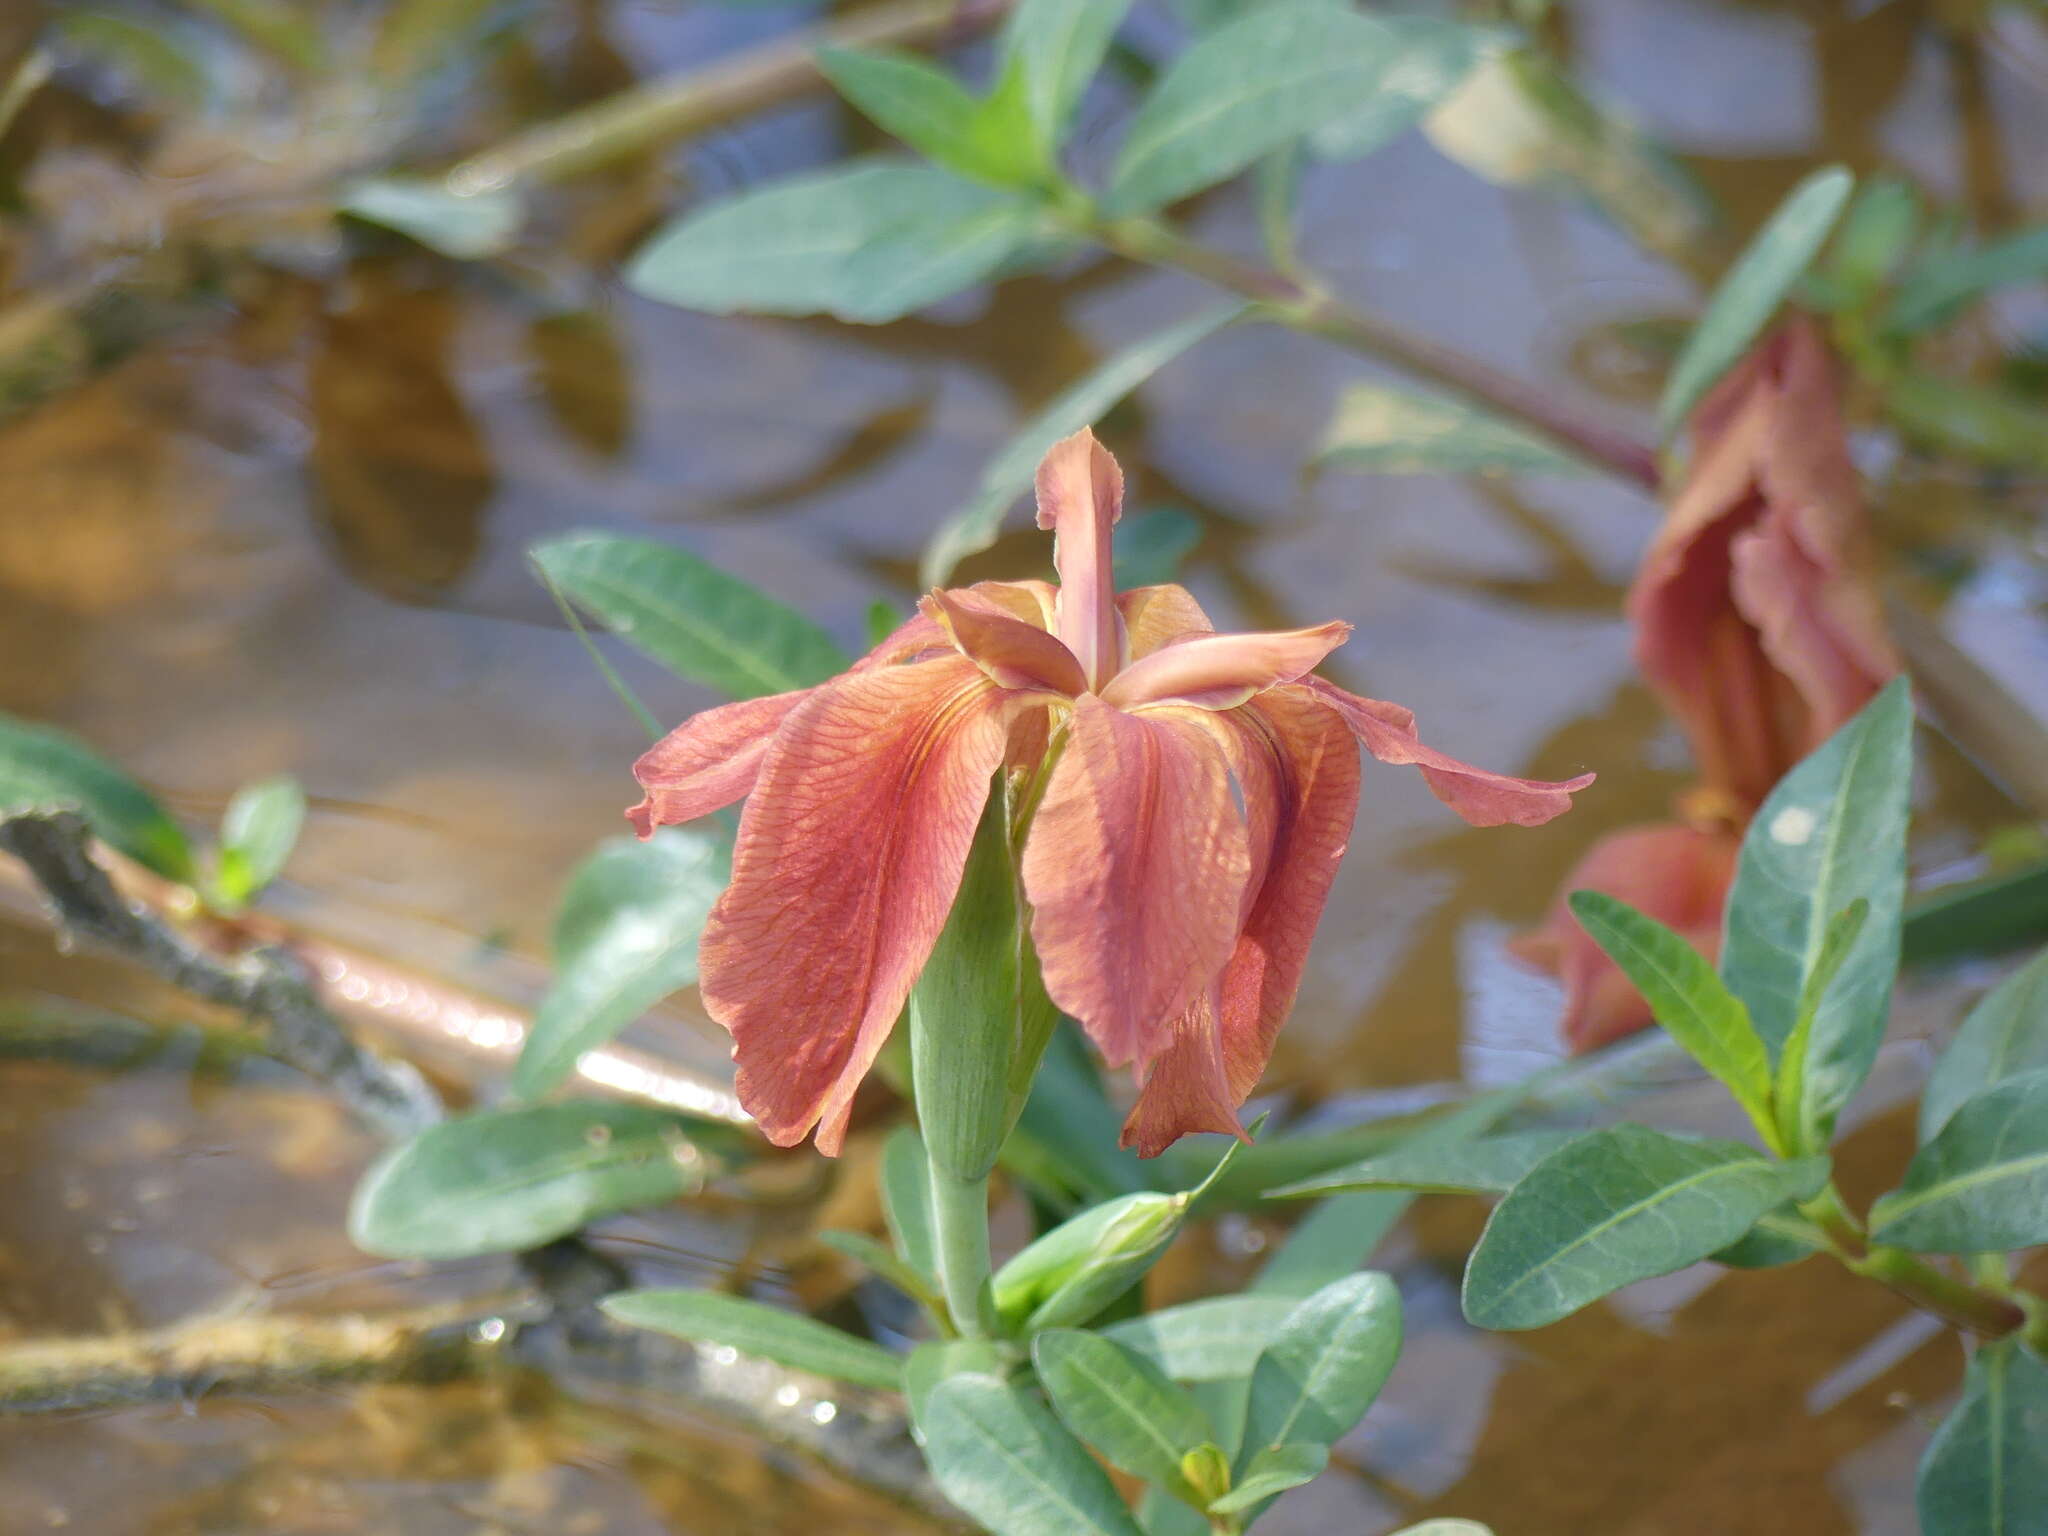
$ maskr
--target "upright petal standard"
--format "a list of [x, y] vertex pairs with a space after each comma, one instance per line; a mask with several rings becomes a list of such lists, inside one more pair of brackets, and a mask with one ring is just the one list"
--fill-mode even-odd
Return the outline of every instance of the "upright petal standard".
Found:
[[1110, 544], [1124, 489], [1117, 463], [1086, 430], [1053, 446], [1036, 476], [1040, 526], [1054, 533], [1059, 583], [987, 583], [929, 594], [916, 616], [847, 673], [810, 691], [712, 709], [685, 723], [635, 765], [646, 798], [628, 813], [642, 834], [746, 798], [730, 882], [702, 939], [700, 971], [706, 1008], [733, 1035], [739, 1096], [775, 1143], [790, 1146], [812, 1132], [827, 1154], [843, 1145], [854, 1089], [874, 1061], [944, 926], [990, 792], [1010, 796], [1032, 941], [1051, 1000], [1080, 1023], [1111, 1065], [1133, 1067], [1140, 1088], [1123, 1139], [1149, 1156], [1191, 1131], [1241, 1133], [1236, 1113], [1257, 1083], [1299, 986], [1307, 951], [1354, 821], [1360, 780], [1357, 745], [1385, 762], [1417, 765], [1439, 797], [1475, 825], [1537, 825], [1564, 811], [1591, 774], [1559, 784], [1490, 774], [1424, 746], [1407, 709], [1350, 694], [1311, 674], [1350, 633], [1342, 622], [1280, 633], [1217, 634], [1193, 598], [1177, 585], [1113, 592]]

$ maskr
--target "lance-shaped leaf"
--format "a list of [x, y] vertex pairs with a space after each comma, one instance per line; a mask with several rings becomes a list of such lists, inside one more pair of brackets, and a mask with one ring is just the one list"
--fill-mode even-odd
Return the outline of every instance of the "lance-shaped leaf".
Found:
[[1773, 1268], [1801, 1261], [1827, 1248], [1829, 1240], [1817, 1226], [1798, 1214], [1796, 1207], [1790, 1203], [1761, 1217], [1750, 1231], [1734, 1243], [1711, 1254], [1712, 1261], [1734, 1268], [1753, 1269]]
[[1814, 1094], [1808, 1071], [1814, 1025], [1828, 993], [1859, 938], [1869, 913], [1869, 902], [1861, 896], [1833, 917], [1806, 977], [1792, 1031], [1780, 1055], [1772, 1093], [1781, 1150], [1793, 1153], [1825, 1151], [1828, 1141], [1828, 1105]]
[[1138, 1528], [1103, 1470], [1043, 1404], [1027, 1392], [984, 1374], [959, 1374], [941, 1382], [929, 1393], [922, 1417], [927, 1462], [946, 1497], [995, 1536], [1141, 1536]]
[[1351, 110], [1324, 122], [1308, 134], [1308, 145], [1316, 157], [1325, 160], [1352, 160], [1370, 154], [1418, 123], [1429, 111], [1454, 93], [1486, 54], [1504, 45], [1504, 34], [1432, 15], [1379, 15], [1374, 18], [1396, 35], [1402, 62], [1382, 76], [1375, 89]]
[[1434, 33], [1394, 26], [1324, 0], [1279, 0], [1205, 35], [1179, 56], [1159, 80], [1133, 119], [1103, 203], [1112, 215], [1142, 213], [1231, 176], [1304, 133], [1359, 112], [1389, 92], [1418, 117], [1430, 102], [1413, 98], [1442, 72], [1424, 66], [1411, 77], [1408, 66], [1440, 46]]
[[1919, 1140], [1931, 1141], [1964, 1101], [2012, 1076], [2048, 1065], [2048, 950], [2044, 950], [1979, 1000], [1942, 1054], [1923, 1093], [1919, 1115]]
[[1029, 142], [1016, 135], [987, 102], [977, 100], [952, 76], [917, 56], [890, 50], [862, 51], [827, 47], [816, 54], [820, 69], [838, 92], [878, 126], [937, 163], [970, 177], [1002, 186], [1029, 182], [1041, 167]]
[[1481, 473], [1537, 473], [1583, 475], [1586, 467], [1545, 440], [1451, 398], [1395, 385], [1372, 383], [1349, 386], [1343, 394], [1316, 454], [1317, 463], [1336, 469], [1366, 473], [1455, 475]]
[[616, 1293], [600, 1303], [603, 1311], [619, 1322], [700, 1343], [727, 1347], [797, 1369], [880, 1390], [902, 1389], [901, 1358], [872, 1343], [815, 1320], [735, 1296], [691, 1289], [646, 1289]]
[[1837, 915], [1860, 900], [1868, 903], [1868, 915], [1812, 1019], [1804, 1068], [1804, 1118], [1824, 1138], [1839, 1111], [1865, 1079], [1884, 1033], [1898, 960], [1905, 879], [1905, 839], [1912, 766], [1912, 708], [1907, 683], [1899, 678], [1778, 783], [1746, 833], [1727, 909], [1720, 970], [1731, 991], [1742, 1000], [1775, 1061], [1797, 1025], [1799, 1008]]
[[1760, 1125], [1771, 1124], [1771, 1065], [1766, 1049], [1744, 1006], [1692, 945], [1666, 925], [1599, 891], [1581, 890], [1570, 893], [1570, 909], [1587, 932], [1618, 965], [1647, 1000], [1658, 1023], [1726, 1087]]
[[1965, 305], [1992, 289], [2012, 284], [2034, 282], [2048, 274], [2048, 226], [2036, 226], [1981, 245], [1939, 253], [1920, 261], [1899, 289], [1886, 320], [1890, 327], [1910, 334], [1947, 322]]
[[823, 631], [799, 613], [678, 547], [596, 532], [578, 532], [536, 544], [529, 556], [549, 581], [618, 636], [676, 674], [741, 700], [816, 685], [846, 668], [849, 658]]
[[1292, 1310], [1296, 1300], [1282, 1296], [1245, 1295], [1216, 1297], [1185, 1303], [1119, 1322], [1102, 1330], [1102, 1335], [1152, 1360], [1169, 1379], [1186, 1382], [1219, 1381], [1248, 1376], [1265, 1345]]
[[884, 1216], [899, 1254], [919, 1273], [929, 1278], [937, 1275], [937, 1248], [933, 1230], [929, 1166], [921, 1138], [915, 1129], [904, 1125], [893, 1132], [883, 1146], [881, 1181]]
[[1678, 1270], [1736, 1242], [1766, 1213], [1790, 1199], [1808, 1199], [1826, 1182], [1828, 1166], [1824, 1157], [1785, 1163], [1768, 1161], [1751, 1147], [1726, 1142], [1681, 1140], [1628, 1123], [1596, 1131], [1562, 1148], [1531, 1171], [1496, 1207], [1467, 1266], [1463, 1292], [1465, 1317], [1476, 1326], [1499, 1330], [1533, 1329], [1555, 1321], [1632, 1282]]
[[699, 1190], [730, 1142], [669, 1113], [642, 1106], [608, 1102], [578, 1102], [472, 1113], [429, 1128], [387, 1152], [366, 1172], [352, 1196], [348, 1231], [359, 1248], [387, 1257], [446, 1259], [530, 1249], [568, 1234], [600, 1216], [667, 1202]]
[[1044, 159], [1049, 161], [1062, 140], [1076, 104], [1099, 68], [1130, 0], [1022, 0], [1011, 13], [1002, 40], [1003, 77], [1008, 78], [1013, 69], [1022, 83], [1028, 119]]
[[1934, 1138], [1914, 1155], [1899, 1189], [1881, 1198], [1871, 1210], [1872, 1236], [1878, 1241], [1919, 1251], [1947, 1253], [2002, 1252], [2048, 1242], [2048, 1067], [2010, 1077], [1959, 1104]]
[[513, 1088], [522, 1098], [539, 1098], [570, 1077], [583, 1053], [605, 1043], [666, 996], [697, 980], [697, 942], [712, 904], [723, 889], [729, 873], [729, 849], [722, 837], [696, 828], [659, 830], [651, 840], [608, 840], [575, 872], [557, 917], [554, 934], [555, 978], [541, 1002], [513, 1073]]
[[923, 1421], [932, 1391], [944, 1381], [959, 1375], [980, 1375], [1000, 1381], [1009, 1375], [1013, 1360], [1003, 1348], [986, 1339], [933, 1339], [917, 1345], [903, 1363], [903, 1388], [914, 1437], [923, 1444]]
[[1171, 507], [1150, 509], [1124, 516], [1113, 531], [1113, 583], [1117, 590], [1177, 582], [1183, 560], [1200, 543], [1203, 530], [1193, 514]]
[[637, 253], [626, 274], [630, 287], [651, 299], [714, 313], [827, 314], [855, 323], [886, 323], [980, 282], [1042, 234], [1042, 209], [1037, 201], [965, 180], [931, 166], [866, 161], [793, 178], [722, 200], [673, 222]]
[[1398, 1291], [1386, 1275], [1368, 1272], [1344, 1276], [1299, 1302], [1266, 1347], [1253, 1370], [1242, 1443], [1236, 1470], [1242, 1478], [1260, 1452], [1301, 1445], [1329, 1448], [1351, 1430], [1377, 1396], [1400, 1351], [1401, 1305]]
[[1031, 487], [1036, 468], [1052, 444], [1093, 423], [1159, 369], [1246, 312], [1236, 305], [1199, 314], [1141, 340], [1106, 360], [1055, 398], [1014, 436], [985, 471], [973, 500], [937, 530], [925, 548], [919, 578], [928, 586], [944, 585], [961, 561], [993, 544], [1008, 509]]
[[1388, 1151], [1325, 1174], [1267, 1191], [1268, 1198], [1294, 1198], [1363, 1190], [1396, 1190], [1484, 1195], [1505, 1194], [1541, 1160], [1584, 1133], [1570, 1130], [1537, 1130], [1494, 1137], [1429, 1144], [1418, 1137]]
[[2048, 1366], [2013, 1338], [1980, 1346], [1969, 1361], [1962, 1398], [1930, 1442], [1917, 1474], [1917, 1502], [1921, 1528], [1930, 1536], [2044, 1536], [2048, 1531]]
[[1675, 431], [1709, 388], [1746, 353], [1827, 240], [1854, 187], [1854, 177], [1838, 165], [1811, 173], [1788, 195], [1723, 278], [1671, 370], [1659, 406], [1659, 426], [1666, 436]]
[[243, 785], [231, 799], [222, 820], [218, 867], [213, 882], [215, 894], [231, 905], [244, 904], [278, 877], [297, 842], [304, 821], [306, 800], [303, 788], [290, 775], [281, 775]]
[[181, 883], [190, 883], [196, 876], [194, 855], [184, 832], [146, 789], [66, 732], [0, 714], [0, 822], [18, 815], [68, 810], [81, 813], [97, 838], [154, 872]]
[[526, 213], [519, 193], [508, 187], [460, 195], [437, 182], [413, 178], [381, 177], [357, 181], [341, 189], [336, 211], [396, 231], [457, 260], [478, 260], [504, 252], [516, 241]]
[[1032, 1360], [1040, 1380], [1061, 1419], [1073, 1433], [1123, 1471], [1192, 1499], [1193, 1491], [1182, 1471], [1183, 1458], [1210, 1439], [1211, 1430], [1197, 1402], [1146, 1358], [1104, 1336], [1071, 1329], [1051, 1329], [1037, 1334], [1032, 1343]]
[[1909, 439], [1936, 452], [1997, 466], [2036, 472], [2048, 471], [2048, 417], [2036, 400], [1995, 384], [1977, 385], [1909, 368], [1886, 382], [1880, 403], [1886, 415]]
[[1209, 1511], [1216, 1514], [1232, 1514], [1251, 1509], [1292, 1488], [1313, 1480], [1328, 1463], [1329, 1449], [1321, 1444], [1268, 1446], [1252, 1457], [1242, 1476], [1226, 1494], [1208, 1503]]

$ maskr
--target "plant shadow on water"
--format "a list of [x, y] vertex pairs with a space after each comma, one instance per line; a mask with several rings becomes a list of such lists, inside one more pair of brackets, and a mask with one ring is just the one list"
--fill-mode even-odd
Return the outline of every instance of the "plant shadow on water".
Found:
[[[909, 603], [918, 549], [1021, 417], [1094, 360], [1206, 302], [1188, 280], [1101, 261], [1064, 280], [1029, 278], [887, 327], [704, 317], [611, 291], [566, 322], [517, 287], [406, 250], [377, 250], [326, 290], [275, 277], [234, 321], [179, 330], [0, 430], [0, 709], [66, 724], [136, 771], [190, 820], [212, 820], [236, 783], [288, 767], [313, 789], [312, 820], [280, 900], [350, 941], [510, 996], [532, 996], [563, 872], [618, 823], [642, 735], [601, 686], [524, 563], [529, 543], [574, 525], [669, 535], [857, 640], [869, 602]], [[1443, 823], [1422, 784], [1369, 767], [1370, 795], [1264, 1092], [1306, 1100], [1518, 1077], [1554, 1052], [1555, 990], [1504, 959], [1501, 937], [1535, 920], [1579, 853], [1604, 830], [1659, 817], [1684, 779], [1681, 748], [1632, 672], [1618, 601], [1651, 522], [1641, 501], [1601, 483], [1302, 475], [1352, 359], [1271, 327], [1231, 335], [1155, 380], [1111, 420], [1141, 505], [1188, 508], [1204, 530], [1187, 578], [1226, 628], [1355, 621], [1339, 681], [1423, 705], [1446, 748], [1534, 775], [1604, 774], [1581, 815], [1499, 845]], [[1755, 1276], [1696, 1267], [1521, 1340], [1472, 1331], [1458, 1318], [1455, 1277], [1478, 1226], [1472, 1207], [1425, 1198], [1382, 1255], [1411, 1300], [1405, 1352], [1383, 1400], [1322, 1477], [1274, 1513], [1269, 1531], [1372, 1530], [1439, 1512], [1495, 1522], [1502, 1532], [1911, 1531], [1911, 1466], [1963, 1368], [1958, 1346], [1888, 1294], [1820, 1263]], [[0, 1331], [21, 1338], [254, 1307], [417, 1303], [506, 1281], [490, 1261], [423, 1274], [364, 1258], [345, 1239], [343, 1209], [373, 1144], [287, 1074], [209, 1058], [204, 1013], [112, 963], [60, 957], [16, 895], [0, 929], [0, 1007], [12, 1045], [0, 1097]], [[632, 1393], [579, 1402], [515, 1377], [155, 1405], [0, 1423], [0, 1488], [19, 1531], [777, 1532], [911, 1529], [917, 1518], [706, 1422], [678, 1423]], [[1993, 57], [1953, 80], [1904, 5], [1848, 12], [1599, 0], [1571, 12], [1579, 67], [1665, 133], [1746, 228], [1817, 158], [1871, 165], [1892, 154], [1973, 205], [2039, 204], [2048, 185], [2018, 148], [2048, 137], [2048, 100]], [[1586, 211], [1490, 187], [1407, 138], [1365, 164], [1325, 168], [1305, 190], [1304, 245], [1324, 270], [1428, 331], [1581, 392], [1603, 381], [1568, 374], [1633, 321], [1682, 308], [1685, 286]], [[806, 1240], [810, 1209], [729, 1205], [610, 1223], [597, 1243], [645, 1284], [765, 1267], [820, 1305], [851, 1280]], [[1869, 1194], [1911, 1149], [1912, 1026], [1953, 1017], [1961, 990], [1916, 986], [1842, 1160], [1851, 1194]], [[694, 147], [702, 175], [778, 173], [828, 157], [867, 131], [815, 99]], [[1937, 743], [1918, 862], [1938, 865], [2013, 816], [1992, 790]], [[115, 1071], [35, 1045], [37, 1016], [70, 1008], [181, 1026]], [[1234, 1218], [1184, 1245], [1152, 1281], [1164, 1299], [1221, 1289], [1277, 1229]], [[724, 1040], [682, 999], [643, 1027], [683, 1060], [722, 1057]], [[642, 67], [672, 67], [664, 12], [620, 3], [610, 30]], [[619, 665], [665, 721], [712, 702], [629, 657]], [[1014, 534], [969, 563], [969, 577], [1039, 575], [1045, 547]], [[1942, 522], [1940, 484], [1892, 521], [1929, 545], [1990, 539]], [[1249, 202], [1219, 195], [1196, 221], [1213, 242], [1249, 241]], [[1967, 624], [2004, 646], [2048, 645], [2037, 614]], [[1728, 1106], [1673, 1090], [1666, 1115], [1726, 1135]], [[740, 12], [691, 36], [758, 36], [761, 16]]]

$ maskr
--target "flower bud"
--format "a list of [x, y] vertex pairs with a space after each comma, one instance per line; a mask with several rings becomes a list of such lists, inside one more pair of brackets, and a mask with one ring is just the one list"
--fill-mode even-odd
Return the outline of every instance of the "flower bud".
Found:
[[992, 1279], [995, 1308], [1004, 1325], [1013, 1331], [1034, 1332], [1043, 1328], [1083, 1326], [1142, 1278], [1180, 1231], [1191, 1197], [1146, 1192], [1128, 1195], [1085, 1212], [1029, 1244], [998, 1271]]

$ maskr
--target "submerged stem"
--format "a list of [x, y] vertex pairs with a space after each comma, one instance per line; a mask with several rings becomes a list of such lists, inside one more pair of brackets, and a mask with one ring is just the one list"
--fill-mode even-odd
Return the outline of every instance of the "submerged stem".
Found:
[[981, 1293], [992, 1269], [989, 1233], [987, 1179], [962, 1179], [933, 1158], [928, 1160], [934, 1235], [942, 1294], [956, 1331], [962, 1338], [982, 1338]]

